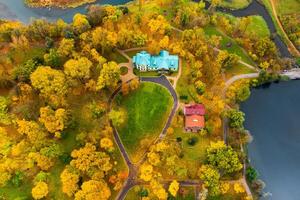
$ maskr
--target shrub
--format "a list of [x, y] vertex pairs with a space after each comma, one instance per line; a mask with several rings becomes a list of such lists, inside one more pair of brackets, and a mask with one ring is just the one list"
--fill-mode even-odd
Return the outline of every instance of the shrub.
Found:
[[198, 142], [198, 138], [196, 137], [192, 137], [188, 139], [187, 143], [191, 146], [193, 146]]
[[246, 171], [246, 176], [248, 181], [251, 182], [252, 182], [257, 179], [258, 175], [257, 171], [252, 167], [248, 167]]

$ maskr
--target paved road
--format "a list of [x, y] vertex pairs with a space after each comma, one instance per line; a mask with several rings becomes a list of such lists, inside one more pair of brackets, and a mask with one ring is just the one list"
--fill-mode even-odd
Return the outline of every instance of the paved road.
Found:
[[[131, 161], [129, 156], [124, 146], [118, 133], [116, 128], [113, 125], [111, 120], [110, 124], [113, 128], [113, 133], [114, 139], [128, 167], [129, 173], [128, 177], [123, 186], [123, 187], [116, 198], [117, 200], [121, 200], [125, 199], [127, 192], [134, 186], [138, 184], [137, 176], [138, 174], [138, 166], [137, 166]], [[168, 129], [170, 125], [178, 107], [178, 98], [176, 92], [170, 83], [165, 76], [161, 76], [159, 77], [142, 77], [141, 76], [140, 81], [145, 82], [150, 82], [162, 85], [164, 87], [168, 90], [173, 98], [174, 104], [173, 102], [173, 107], [166, 123], [158, 138], [155, 142], [159, 142], [160, 141], [165, 137], [167, 129]], [[109, 103], [109, 107], [108, 112], [110, 111], [112, 107], [112, 103], [115, 97], [117, 96], [121, 89], [120, 85], [113, 93], [110, 98], [108, 102]], [[147, 156], [143, 156], [143, 157], [139, 163], [143, 163], [142, 162], [146, 157]], [[132, 80], [130, 80], [126, 82], [130, 82]], [[185, 183], [188, 184], [188, 181]]]

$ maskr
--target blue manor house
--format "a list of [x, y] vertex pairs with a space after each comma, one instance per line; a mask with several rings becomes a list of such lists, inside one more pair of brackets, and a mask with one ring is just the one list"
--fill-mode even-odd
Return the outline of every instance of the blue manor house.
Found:
[[133, 58], [133, 63], [135, 67], [141, 71], [178, 71], [179, 63], [179, 57], [176, 55], [170, 55], [168, 51], [163, 50], [157, 55], [153, 56], [148, 53], [149, 52], [143, 51], [142, 51], [136, 54]]

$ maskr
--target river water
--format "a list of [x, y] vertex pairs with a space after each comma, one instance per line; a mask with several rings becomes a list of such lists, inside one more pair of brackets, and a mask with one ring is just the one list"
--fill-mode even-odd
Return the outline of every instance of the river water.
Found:
[[[23, 0], [0, 0], [0, 18], [9, 19], [19, 20], [25, 23], [29, 23], [32, 17], [33, 18], [46, 18], [49, 20], [56, 20], [60, 18], [66, 21], [67, 22], [71, 22], [74, 15], [74, 14], [79, 13], [86, 13], [86, 9], [87, 5], [84, 5], [76, 8], [70, 9], [66, 9], [50, 8], [52, 9], [44, 8], [43, 9], [37, 8], [29, 8], [25, 6]], [[97, 3], [102, 5], [105, 4], [111, 4], [113, 5], [124, 4], [130, 1], [131, 0], [97, 0]]]
[[300, 81], [291, 81], [278, 84], [272, 84], [268, 89], [254, 89], [249, 99], [241, 105], [241, 109], [246, 113], [246, 117], [245, 128], [249, 130], [255, 138], [249, 146], [249, 155], [252, 165], [260, 172], [260, 177], [266, 184], [265, 192], [270, 192], [273, 196], [261, 199], [283, 200], [300, 200], [300, 102]]

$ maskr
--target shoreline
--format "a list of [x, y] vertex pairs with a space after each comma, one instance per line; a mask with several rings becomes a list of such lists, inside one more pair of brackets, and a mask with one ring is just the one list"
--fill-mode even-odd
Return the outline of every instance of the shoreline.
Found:
[[96, 2], [98, 0], [85, 0], [72, 3], [68, 3], [64, 5], [63, 5], [56, 3], [47, 4], [39, 3], [34, 3], [27, 1], [29, 0], [24, 0], [24, 4], [30, 8], [44, 8], [53, 9], [51, 8], [58, 9], [62, 9], [64, 10], [69, 9], [73, 9], [87, 4], [91, 4]]

